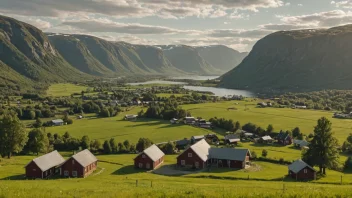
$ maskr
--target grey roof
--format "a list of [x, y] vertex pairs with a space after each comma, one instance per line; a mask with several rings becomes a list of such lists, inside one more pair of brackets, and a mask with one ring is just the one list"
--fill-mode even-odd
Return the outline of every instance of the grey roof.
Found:
[[240, 139], [238, 138], [236, 139], [229, 139], [227, 140], [231, 143], [237, 142], [240, 142]]
[[225, 140], [234, 139], [239, 139], [238, 135], [233, 134], [229, 134], [225, 136]]
[[192, 136], [191, 138], [196, 140], [200, 139], [204, 139], [206, 137], [203, 135], [200, 135], [196, 136]]
[[295, 173], [297, 173], [306, 167], [307, 167], [313, 170], [313, 171], [317, 171], [312, 167], [310, 166], [306, 163], [300, 159], [298, 159], [288, 166], [289, 170]]
[[203, 139], [199, 141], [195, 144], [190, 147], [204, 162], [207, 161], [208, 158], [210, 145]]
[[255, 134], [251, 133], [246, 132], [246, 133], [243, 134], [246, 136], [253, 136]]
[[[34, 159], [31, 162], [33, 161], [42, 171], [45, 171], [53, 167], [59, 166], [60, 165], [66, 161], [64, 159], [56, 150], [49, 153]], [[29, 164], [25, 165], [28, 166]]]
[[84, 150], [72, 156], [72, 158], [73, 158], [80, 164], [84, 167], [85, 167], [97, 161], [97, 158], [87, 149]]
[[65, 122], [61, 119], [56, 119], [51, 121], [54, 123], [61, 123]]
[[165, 155], [154, 143], [153, 145], [144, 150], [142, 153], [146, 154], [149, 158], [153, 160], [154, 162], [158, 160]]
[[273, 139], [269, 136], [264, 136], [260, 138], [263, 140], [271, 140]]
[[186, 145], [190, 143], [190, 141], [186, 139], [182, 140], [180, 140], [176, 141], [176, 145], [179, 145], [177, 146], [182, 145]]
[[224, 148], [210, 148], [209, 150], [209, 154], [210, 158], [217, 159], [232, 160], [241, 161], [245, 161], [248, 152], [250, 151], [247, 149], [242, 149]]
[[310, 143], [304, 140], [293, 140], [293, 143], [296, 144], [297, 144], [301, 147], [308, 146]]

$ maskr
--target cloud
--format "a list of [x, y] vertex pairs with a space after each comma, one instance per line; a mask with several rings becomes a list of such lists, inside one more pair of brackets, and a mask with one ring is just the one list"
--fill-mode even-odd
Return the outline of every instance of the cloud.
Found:
[[230, 29], [220, 29], [216, 30], [209, 30], [207, 33], [208, 36], [213, 37], [219, 37], [217, 38], [226, 37], [234, 37], [253, 38], [260, 38], [272, 33], [272, 31], [263, 29], [244, 30]]
[[352, 7], [352, 0], [343, 0], [345, 1], [341, 1], [335, 2], [337, 1], [331, 1], [331, 4], [333, 4], [338, 8], [351, 9]]
[[165, 34], [190, 34], [190, 35], [202, 33], [194, 30], [182, 30], [161, 26], [156, 26], [146, 25], [135, 23], [120, 23], [109, 20], [110, 19], [101, 18], [99, 19], [89, 19], [79, 20], [67, 21], [63, 22], [60, 26], [69, 26], [85, 32], [109, 32], [127, 34]]
[[304, 5], [302, 4], [298, 4], [299, 7], [302, 7]]
[[14, 14], [28, 16], [62, 17], [70, 16], [72, 13], [77, 14], [99, 14], [118, 17], [132, 17], [136, 18], [150, 16], [158, 16], [166, 18], [182, 18], [190, 16], [205, 17], [222, 17], [228, 15], [228, 12], [235, 10], [247, 10], [258, 11], [259, 8], [271, 8], [283, 6], [285, 4], [280, 0], [252, 0], [248, 1], [244, 0], [1, 0], [0, 12], [8, 14]]

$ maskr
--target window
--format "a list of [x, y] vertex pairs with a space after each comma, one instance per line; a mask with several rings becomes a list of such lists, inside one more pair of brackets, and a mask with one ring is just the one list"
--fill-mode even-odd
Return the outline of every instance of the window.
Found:
[[143, 163], [139, 163], [139, 168], [143, 168]]
[[77, 177], [77, 171], [72, 171], [72, 175], [73, 177]]
[[192, 157], [192, 153], [188, 153], [188, 157]]
[[142, 157], [143, 158], [147, 157], [143, 154]]
[[64, 176], [69, 176], [69, 171], [65, 170], [64, 172]]
[[198, 168], [199, 168], [199, 162], [195, 162], [195, 167]]
[[181, 164], [183, 167], [186, 163], [185, 162], [185, 160], [181, 160]]
[[150, 169], [150, 164], [148, 162], [146, 165], [147, 170], [148, 169]]
[[308, 170], [307, 172], [307, 169], [304, 169], [304, 173], [307, 174]]

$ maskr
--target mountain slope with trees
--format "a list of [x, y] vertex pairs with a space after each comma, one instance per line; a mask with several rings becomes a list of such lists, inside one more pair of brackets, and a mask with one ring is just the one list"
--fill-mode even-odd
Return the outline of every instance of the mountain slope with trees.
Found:
[[267, 91], [306, 91], [328, 89], [352, 89], [352, 57], [349, 52], [352, 50], [352, 25], [347, 25], [330, 29], [312, 30], [280, 31], [267, 36], [257, 42], [250, 53], [242, 62], [239, 66], [222, 76], [221, 87]]

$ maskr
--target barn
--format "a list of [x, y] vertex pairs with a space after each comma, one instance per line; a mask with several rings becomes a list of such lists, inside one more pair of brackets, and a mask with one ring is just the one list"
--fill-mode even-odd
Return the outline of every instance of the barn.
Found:
[[146, 149], [137, 156], [134, 160], [134, 164], [135, 168], [145, 169], [150, 170], [152, 170], [156, 168], [161, 165], [164, 161], [164, 158], [165, 154], [154, 144]]
[[97, 158], [87, 149], [84, 150], [74, 155], [64, 162], [62, 166], [61, 167], [61, 175], [65, 177], [81, 177], [83, 178], [89, 176], [97, 167]]
[[182, 152], [177, 158], [177, 166], [180, 167], [184, 167], [200, 169], [205, 168], [207, 165], [208, 158], [210, 145], [203, 139], [202, 139]]
[[223, 148], [210, 148], [209, 151], [209, 161], [208, 163], [216, 167], [233, 168], [244, 169], [249, 162], [250, 158], [251, 155], [249, 150], [247, 149], [243, 149]]
[[288, 175], [297, 180], [315, 180], [316, 178], [316, 172], [317, 172], [314, 168], [310, 166], [306, 163], [300, 159], [298, 159], [288, 166]]
[[60, 165], [66, 161], [64, 159], [56, 150], [49, 153], [34, 159], [25, 166], [26, 177], [29, 178], [43, 178], [41, 179], [47, 178], [55, 174], [60, 174]]

